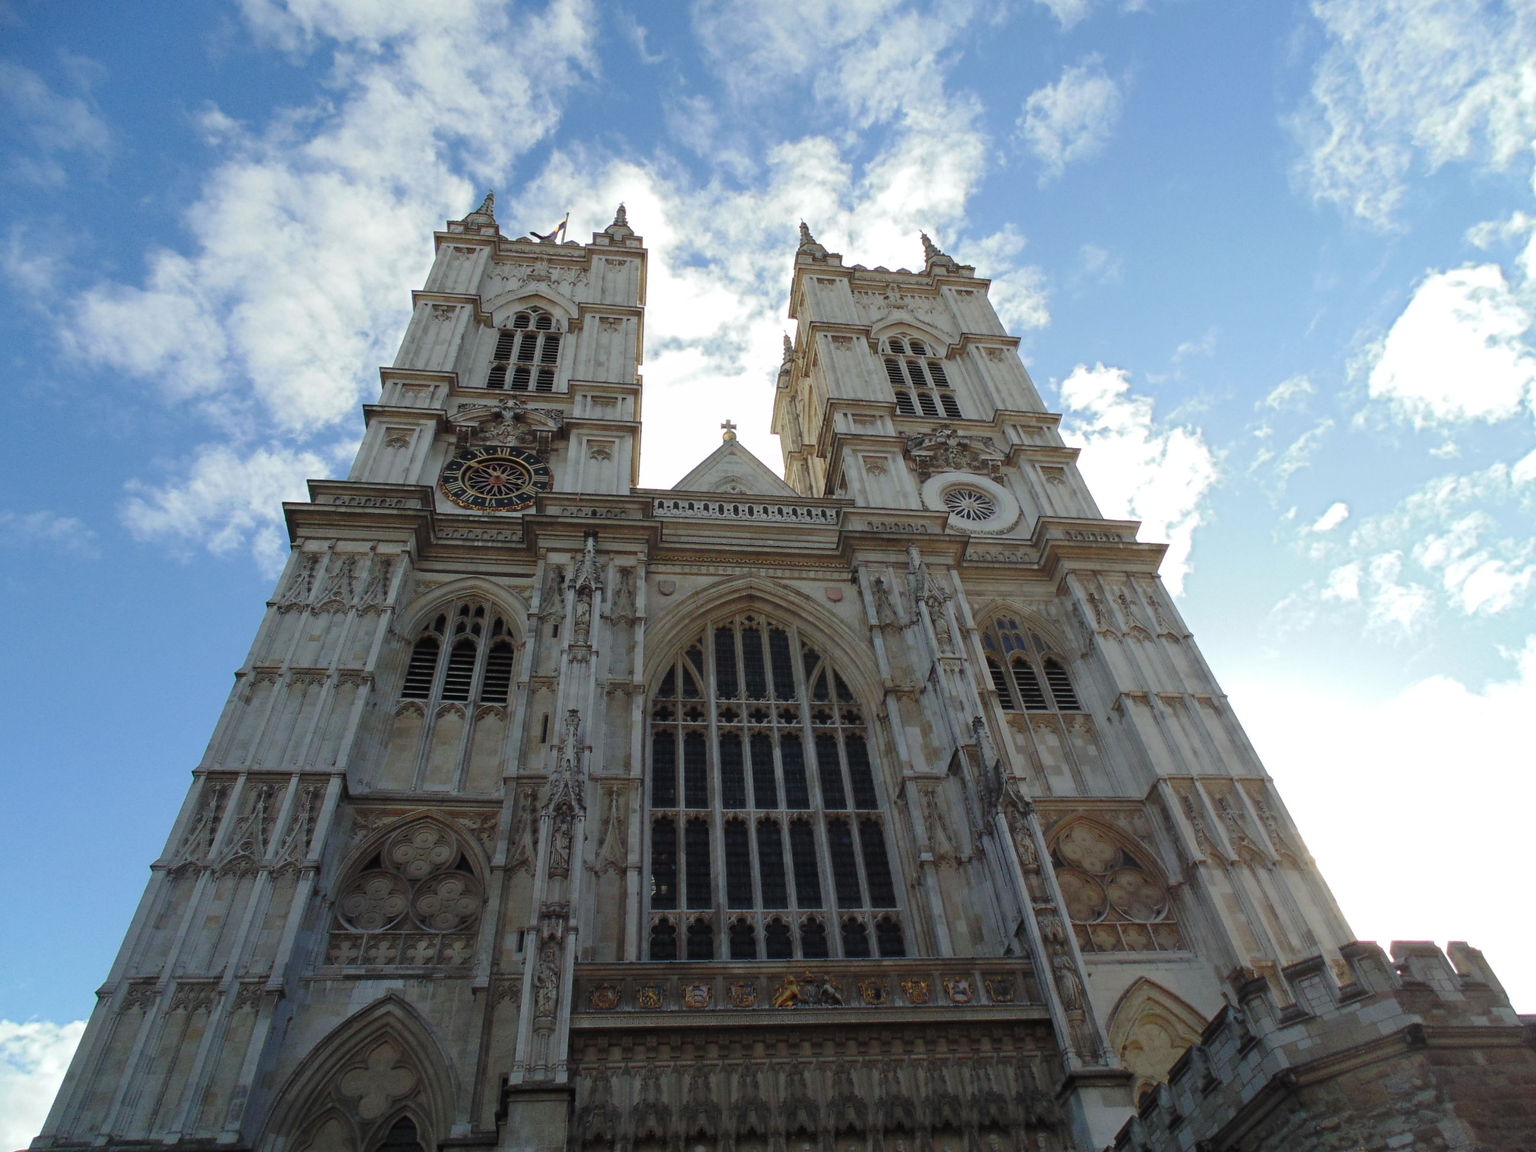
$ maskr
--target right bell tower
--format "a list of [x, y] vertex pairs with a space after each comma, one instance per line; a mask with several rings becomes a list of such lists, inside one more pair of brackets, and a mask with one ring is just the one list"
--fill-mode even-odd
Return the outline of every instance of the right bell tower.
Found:
[[924, 793], [928, 867], [948, 918], [960, 926], [983, 915], [976, 893], [988, 889], [1015, 947], [1053, 974], [1059, 1033], [1090, 1071], [1098, 1038], [1147, 1091], [1221, 1003], [1224, 975], [1242, 970], [1280, 986], [1282, 969], [1318, 956], [1344, 979], [1340, 948], [1354, 938], [1282, 802], [1157, 573], [1165, 546], [1137, 540], [1137, 523], [1102, 518], [1068, 448], [988, 298], [989, 284], [924, 237], [921, 271], [846, 266], [802, 225], [789, 303], [795, 329], [778, 376], [774, 430], [781, 436], [786, 478], [803, 496], [843, 498], [867, 515], [866, 525], [907, 548], [907, 566], [861, 563], [858, 576], [877, 605], [895, 585], [910, 585], [917, 614], [942, 630], [953, 613], [955, 659], [929, 664], [903, 652], [903, 626], [882, 631], [888, 711], [911, 744], [942, 757], [946, 741], [932, 739], [936, 715], [980, 703], [972, 732], [958, 741], [982, 761], [978, 774], [952, 764], [946, 783]]

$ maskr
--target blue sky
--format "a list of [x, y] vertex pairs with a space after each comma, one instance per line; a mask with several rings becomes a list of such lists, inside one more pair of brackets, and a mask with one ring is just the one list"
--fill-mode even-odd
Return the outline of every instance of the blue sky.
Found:
[[639, 3], [245, 0], [223, 4], [91, 6], [0, 3], [0, 349], [6, 486], [0, 490], [0, 587], [13, 607], [0, 677], [8, 857], [40, 890], [0, 947], [0, 1109], [23, 1139], [108, 965], [258, 619], [284, 546], [276, 511], [311, 476], [342, 473], [431, 255], [431, 231], [495, 188], [503, 230], [547, 229], [569, 209], [573, 236], [605, 226], [621, 199], [651, 249], [643, 483], [667, 486], [716, 445], [723, 418], [769, 463], [779, 459], [767, 426], [798, 220], [852, 264], [920, 265], [919, 229], [985, 276], [1107, 514], [1142, 518], [1144, 538], [1170, 541], [1166, 578], [1362, 938], [1464, 938], [1484, 948], [1523, 1009], [1536, 1009], [1524, 878], [1534, 762], [1525, 726], [1536, 711], [1536, 355], [1530, 331], [1536, 308], [1536, 5], [1529, 0], [1014, 0]]

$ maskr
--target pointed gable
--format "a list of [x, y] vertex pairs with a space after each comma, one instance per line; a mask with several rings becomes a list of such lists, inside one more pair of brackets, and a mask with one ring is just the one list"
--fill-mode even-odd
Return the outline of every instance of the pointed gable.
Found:
[[752, 495], [775, 498], [798, 497], [795, 491], [741, 444], [739, 440], [731, 439], [726, 441], [672, 487], [672, 491], [704, 492], [734, 495]]

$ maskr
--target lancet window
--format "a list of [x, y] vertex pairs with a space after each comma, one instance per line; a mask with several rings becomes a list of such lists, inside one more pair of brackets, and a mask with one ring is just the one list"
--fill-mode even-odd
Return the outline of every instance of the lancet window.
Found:
[[490, 367], [485, 382], [487, 388], [549, 393], [554, 391], [562, 334], [555, 316], [542, 308], [532, 307], [513, 314], [509, 324], [499, 329]]
[[897, 405], [898, 415], [961, 418], [961, 412], [942, 360], [935, 356], [926, 341], [913, 337], [891, 337], [885, 341], [883, 362]]
[[830, 661], [792, 625], [753, 613], [716, 622], [687, 644], [663, 674], [652, 698], [648, 792], [649, 958], [742, 960], [906, 955], [907, 947], [875, 753], [860, 704]]
[[475, 933], [484, 901], [482, 884], [471, 861], [452, 833], [434, 820], [422, 818], [394, 832], [355, 863], [339, 892], [327, 949], [327, 962], [341, 966], [453, 967], [470, 963], [475, 951]]
[[996, 617], [982, 634], [989, 677], [1004, 711], [1081, 711], [1081, 705], [1063, 660], [1055, 654], [1038, 633], [1027, 628], [1015, 617]]
[[511, 632], [505, 621], [480, 603], [464, 602], [437, 616], [418, 636], [413, 645], [401, 695], [405, 699], [506, 704], [512, 680], [515, 650]]
[[1050, 838], [1051, 859], [1080, 948], [1086, 952], [1181, 950], [1183, 944], [1167, 884], [1141, 848], [1125, 843], [1124, 838], [1086, 819], [1066, 821]]

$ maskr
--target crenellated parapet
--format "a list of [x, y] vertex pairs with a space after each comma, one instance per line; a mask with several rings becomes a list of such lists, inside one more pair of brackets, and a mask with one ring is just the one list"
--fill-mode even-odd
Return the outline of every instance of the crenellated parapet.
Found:
[[1516, 1013], [1479, 950], [1455, 941], [1444, 952], [1429, 942], [1393, 942], [1390, 959], [1377, 944], [1356, 942], [1342, 947], [1343, 979], [1319, 956], [1281, 968], [1276, 983], [1241, 968], [1229, 976], [1229, 1003], [1208, 1024], [1200, 1040], [1173, 1064], [1167, 1082], [1145, 1095], [1137, 1115], [1122, 1128], [1113, 1145], [1117, 1152], [1212, 1152], [1241, 1148], [1246, 1152], [1331, 1152], [1362, 1148], [1466, 1149], [1536, 1147], [1536, 1028]]

